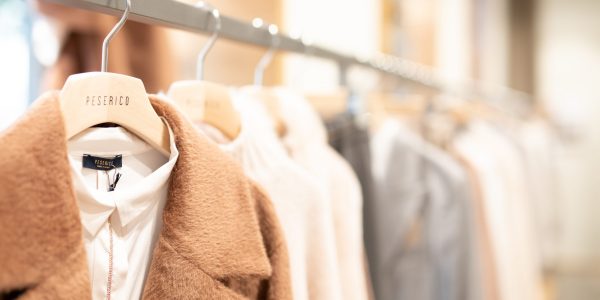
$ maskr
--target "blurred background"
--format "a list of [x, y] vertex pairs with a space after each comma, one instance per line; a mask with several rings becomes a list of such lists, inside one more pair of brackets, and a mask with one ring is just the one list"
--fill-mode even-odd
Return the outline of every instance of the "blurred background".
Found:
[[[361, 57], [371, 57], [381, 52], [395, 55], [435, 68], [449, 80], [471, 78], [528, 92], [560, 134], [561, 146], [557, 153], [558, 177], [557, 202], [547, 204], [557, 217], [552, 229], [554, 241], [551, 245], [553, 263], [543, 271], [548, 299], [584, 300], [600, 298], [600, 193], [600, 83], [600, 1], [596, 0], [260, 0], [250, 1], [212, 0], [212, 4], [225, 15], [248, 21], [258, 16], [268, 23], [278, 24], [282, 31], [301, 36], [310, 43]], [[69, 74], [99, 69], [101, 40], [115, 22], [115, 18], [40, 1], [0, 0], [0, 90], [4, 93], [0, 105], [0, 129], [10, 126], [39, 94], [48, 89], [60, 89]], [[201, 35], [129, 22], [111, 46], [110, 70], [142, 78], [150, 92], [164, 91], [172, 81], [194, 77], [196, 56], [207, 37]], [[299, 55], [280, 53], [268, 70], [265, 82], [270, 85], [284, 85], [311, 92], [335, 89], [339, 80], [338, 67], [332, 63]], [[237, 86], [251, 84], [254, 67], [265, 49], [224, 40], [219, 40], [207, 58], [206, 80]], [[386, 78], [367, 72], [354, 72], [349, 84], [358, 90], [385, 89]]]

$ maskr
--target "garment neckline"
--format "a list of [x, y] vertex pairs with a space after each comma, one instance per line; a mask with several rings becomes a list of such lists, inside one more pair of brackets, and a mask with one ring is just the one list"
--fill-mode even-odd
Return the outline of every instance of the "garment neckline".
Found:
[[[83, 225], [94, 236], [111, 214], [116, 210], [119, 215], [122, 224], [126, 225], [138, 216], [142, 212], [156, 204], [156, 198], [167, 183], [179, 155], [175, 142], [173, 133], [169, 126], [170, 136], [171, 154], [167, 161], [135, 184], [111, 191], [99, 190], [89, 185], [86, 181], [81, 171], [81, 163], [72, 157], [91, 147], [99, 146], [100, 152], [86, 153], [97, 156], [123, 154], [123, 156], [137, 155], [154, 150], [150, 145], [125, 129], [118, 127], [108, 128], [89, 128], [68, 142], [68, 158], [70, 166], [75, 190], [80, 207]], [[105, 144], [101, 142], [105, 138]], [[109, 139], [112, 143], [106, 143]]]

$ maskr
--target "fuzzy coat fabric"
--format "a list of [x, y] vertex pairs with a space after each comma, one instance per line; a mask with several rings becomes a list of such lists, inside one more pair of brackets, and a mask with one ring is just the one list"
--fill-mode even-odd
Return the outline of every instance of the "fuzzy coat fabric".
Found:
[[[248, 180], [238, 166], [209, 141], [197, 134], [194, 128], [172, 106], [151, 95], [152, 103], [158, 114], [166, 119], [173, 131], [180, 156], [171, 175], [168, 199], [163, 214], [163, 227], [156, 245], [143, 293], [143, 299], [291, 299], [291, 293], [287, 251], [282, 233], [271, 203], [259, 187]], [[91, 299], [90, 281], [79, 211], [73, 189], [67, 156], [66, 137], [57, 92], [51, 92], [41, 97], [23, 118], [0, 135], [0, 224], [0, 299]]]

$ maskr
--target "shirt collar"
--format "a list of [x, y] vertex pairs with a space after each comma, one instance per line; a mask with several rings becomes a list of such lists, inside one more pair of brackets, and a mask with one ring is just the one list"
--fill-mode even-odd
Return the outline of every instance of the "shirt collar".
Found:
[[[81, 163], [69, 157], [75, 192], [77, 196], [83, 226], [92, 236], [96, 235], [112, 213], [116, 210], [122, 225], [125, 226], [150, 208], [163, 198], [167, 191], [168, 180], [178, 158], [179, 154], [171, 128], [169, 126], [170, 146], [171, 152], [167, 162], [132, 186], [110, 192], [96, 190], [87, 184], [81, 172]], [[132, 155], [148, 150], [149, 145], [131, 133], [120, 127], [110, 128], [89, 128], [69, 141], [70, 153], [77, 153], [79, 149], [93, 149], [95, 155], [110, 154], [110, 149], [119, 149], [119, 153], [125, 153]], [[103, 149], [102, 145], [111, 145], [108, 149]]]

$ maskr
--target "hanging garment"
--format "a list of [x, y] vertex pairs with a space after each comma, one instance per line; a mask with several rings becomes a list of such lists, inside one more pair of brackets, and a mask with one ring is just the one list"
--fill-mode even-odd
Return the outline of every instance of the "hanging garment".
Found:
[[168, 160], [157, 150], [122, 127], [88, 128], [68, 141], [68, 152], [74, 188], [84, 231], [83, 235], [90, 273], [93, 299], [140, 299], [155, 244], [162, 226], [162, 212], [167, 199], [168, 183], [169, 177], [179, 155], [171, 130], [171, 153]]
[[397, 120], [386, 120], [372, 139], [373, 167], [374, 181], [378, 196], [372, 206], [374, 215], [369, 219], [376, 223], [372, 226], [376, 229], [373, 261], [375, 292], [377, 300], [394, 300], [481, 299], [478, 271], [472, 227], [471, 192], [467, 176], [462, 168], [451, 156], [428, 143]]
[[[152, 95], [151, 100], [158, 115], [164, 117], [172, 130], [179, 156], [170, 177], [168, 195], [162, 216], [163, 223], [152, 256], [142, 295], [144, 299], [291, 299], [287, 252], [284, 238], [270, 201], [260, 188], [250, 182], [232, 160], [222, 153], [213, 143], [198, 135], [195, 129], [172, 106]], [[41, 97], [24, 117], [0, 136], [0, 161], [3, 167], [0, 177], [0, 263], [0, 291], [14, 296], [19, 294], [29, 299], [90, 299], [92, 294], [83, 236], [82, 222], [71, 176], [62, 113], [59, 106], [58, 93], [52, 92]]]
[[518, 131], [517, 141], [523, 155], [527, 173], [528, 187], [531, 192], [534, 215], [536, 223], [536, 235], [539, 241], [541, 258], [543, 265], [547, 270], [555, 268], [558, 259], [559, 237], [560, 228], [559, 224], [558, 199], [560, 192], [560, 185], [557, 176], [557, 169], [558, 145], [557, 140], [548, 124], [541, 119], [534, 119], [524, 123]]
[[342, 114], [326, 121], [326, 125], [328, 140], [329, 144], [351, 165], [359, 180], [363, 196], [363, 201], [365, 205], [370, 199], [374, 197], [374, 192], [372, 186], [371, 158], [370, 141], [370, 135], [366, 126], [361, 126], [356, 117], [351, 114]]
[[[371, 162], [370, 137], [367, 126], [362, 126], [357, 117], [349, 113], [344, 113], [326, 121], [326, 126], [329, 143], [351, 165], [359, 180], [362, 192], [363, 200], [363, 236], [368, 262], [373, 261], [375, 253], [371, 246], [375, 245], [375, 229], [372, 227], [374, 220], [369, 219], [373, 216], [371, 204], [375, 199], [376, 195], [373, 186], [373, 182]], [[371, 263], [368, 263], [368, 268], [370, 275], [375, 271], [372, 267]], [[368, 276], [369, 286], [372, 286], [372, 276]]]
[[528, 256], [528, 264], [534, 272], [538, 286], [537, 290], [541, 288], [542, 257], [541, 254], [541, 239], [536, 230], [536, 225], [537, 215], [534, 209], [534, 184], [530, 176], [532, 162], [528, 161], [519, 133], [520, 128], [519, 124], [512, 124], [490, 123], [491, 127], [498, 136], [509, 148], [513, 156], [509, 159], [514, 162], [516, 167], [515, 170], [519, 175], [513, 177], [510, 183], [512, 187], [510, 191], [521, 191], [517, 195], [521, 200], [512, 208], [518, 210], [512, 214], [518, 218], [515, 224], [520, 232], [514, 237], [518, 237], [523, 241], [519, 244], [523, 249], [521, 254]]
[[[474, 265], [476, 269], [474, 274], [481, 274], [481, 278], [477, 281], [481, 283], [481, 300], [499, 300], [498, 284], [496, 266], [490, 233], [486, 219], [484, 207], [482, 185], [476, 171], [469, 161], [467, 161], [454, 149], [450, 146], [448, 150], [452, 155], [465, 169], [468, 175], [470, 184], [472, 189], [473, 217], [473, 230], [475, 235], [474, 240], [474, 252], [478, 254], [472, 259], [479, 259]], [[471, 299], [477, 299], [475, 296]]]
[[453, 148], [470, 164], [477, 174], [481, 186], [485, 215], [493, 250], [498, 289], [499, 299], [509, 300], [526, 299], [541, 299], [541, 282], [538, 258], [536, 252], [531, 224], [531, 213], [528, 203], [528, 193], [523, 163], [515, 146], [496, 130], [486, 123], [479, 121], [470, 123], [467, 129], [453, 141]]
[[337, 255], [343, 292], [343, 299], [368, 299], [367, 277], [364, 264], [364, 248], [362, 230], [362, 194], [358, 180], [351, 167], [327, 142], [326, 131], [322, 122], [317, 114], [303, 97], [290, 91], [280, 88], [275, 91], [278, 101], [280, 112], [287, 131], [283, 141], [293, 160], [308, 171], [317, 180], [332, 206], [336, 241]]
[[241, 115], [242, 123], [241, 130], [236, 139], [230, 141], [217, 129], [207, 124], [199, 124], [199, 128], [206, 134], [219, 143], [220, 148], [240, 163], [247, 175], [261, 185], [271, 198], [285, 234], [290, 260], [290, 270], [294, 300], [309, 299], [342, 299], [341, 288], [337, 271], [338, 266], [331, 207], [318, 185], [310, 175], [288, 157], [284, 147], [278, 139], [268, 114], [259, 101], [242, 93], [235, 93], [232, 98]]

